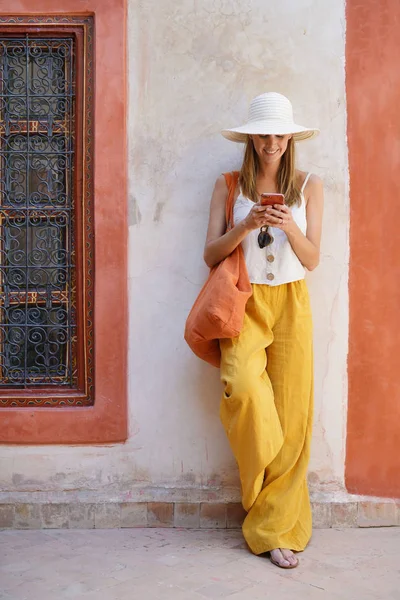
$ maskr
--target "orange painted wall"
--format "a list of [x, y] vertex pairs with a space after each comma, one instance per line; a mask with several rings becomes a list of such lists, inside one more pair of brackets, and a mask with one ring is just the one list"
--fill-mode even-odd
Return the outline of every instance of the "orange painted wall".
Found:
[[124, 441], [127, 436], [127, 219], [126, 119], [126, 0], [19, 0], [0, 0], [0, 15], [30, 15], [93, 14], [95, 18], [95, 183], [94, 187], [95, 227], [95, 405], [88, 408], [4, 408], [0, 410], [0, 443], [40, 444], [47, 443], [94, 443]]
[[350, 178], [350, 322], [348, 370], [349, 378], [349, 396], [346, 471], [346, 484], [349, 492], [388, 497], [400, 497], [400, 455], [398, 444], [400, 425], [400, 116], [400, 0], [347, 0], [346, 86], [347, 90], [348, 134]]

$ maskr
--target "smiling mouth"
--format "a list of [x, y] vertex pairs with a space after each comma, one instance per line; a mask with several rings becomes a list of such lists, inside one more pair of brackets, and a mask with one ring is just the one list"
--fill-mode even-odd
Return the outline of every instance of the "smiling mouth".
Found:
[[278, 149], [274, 150], [276, 151], [272, 151], [264, 150], [265, 153], [269, 155], [272, 155], [278, 152]]

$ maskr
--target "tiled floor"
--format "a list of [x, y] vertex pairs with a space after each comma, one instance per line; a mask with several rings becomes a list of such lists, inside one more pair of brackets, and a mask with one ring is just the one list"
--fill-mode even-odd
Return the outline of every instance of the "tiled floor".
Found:
[[373, 529], [316, 530], [309, 548], [299, 556], [301, 563], [297, 569], [286, 571], [276, 568], [266, 558], [251, 555], [244, 545], [240, 531], [159, 529], [0, 531], [0, 600], [59, 600], [70, 599], [93, 600], [199, 600], [226, 598], [233, 600], [338, 600], [400, 600], [400, 575], [399, 570], [400, 528]]

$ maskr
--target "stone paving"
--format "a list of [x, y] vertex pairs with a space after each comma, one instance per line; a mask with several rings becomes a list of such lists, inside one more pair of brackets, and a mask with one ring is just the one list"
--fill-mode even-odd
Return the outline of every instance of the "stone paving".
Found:
[[297, 569], [286, 571], [274, 567], [268, 559], [250, 554], [238, 530], [148, 529], [1, 531], [0, 536], [0, 600], [201, 600], [225, 598], [232, 600], [339, 600], [400, 600], [400, 577], [399, 566], [400, 528], [348, 529], [316, 529], [309, 548], [299, 556], [301, 563]]

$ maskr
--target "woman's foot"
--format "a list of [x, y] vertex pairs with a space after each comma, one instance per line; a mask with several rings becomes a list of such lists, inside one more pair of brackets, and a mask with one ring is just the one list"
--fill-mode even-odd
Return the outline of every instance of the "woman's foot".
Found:
[[294, 568], [298, 566], [299, 562], [291, 550], [282, 548], [278, 548], [270, 551], [270, 558], [272, 563], [281, 568], [289, 569]]

